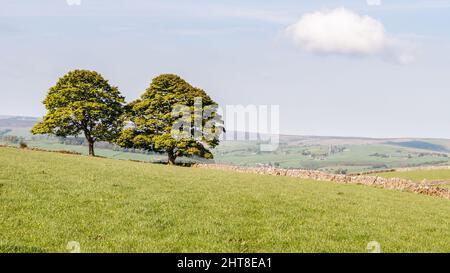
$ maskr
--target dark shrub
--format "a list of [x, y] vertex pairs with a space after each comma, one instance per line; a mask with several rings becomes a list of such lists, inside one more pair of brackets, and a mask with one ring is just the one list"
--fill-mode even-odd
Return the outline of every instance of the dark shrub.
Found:
[[24, 141], [20, 141], [19, 146], [19, 147], [23, 149], [28, 148], [28, 146]]

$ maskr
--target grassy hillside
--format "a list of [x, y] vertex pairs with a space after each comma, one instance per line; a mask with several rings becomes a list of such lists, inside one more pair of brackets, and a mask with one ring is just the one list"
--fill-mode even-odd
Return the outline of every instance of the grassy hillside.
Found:
[[307, 181], [293, 178], [264, 176], [189, 168], [173, 167], [107, 159], [5, 148], [0, 149], [0, 252], [65, 252], [68, 241], [79, 241], [82, 252], [262, 252], [365, 252], [367, 243], [374, 240], [380, 242], [383, 252], [450, 251], [450, 200], [356, 185], [343, 185], [326, 182]]

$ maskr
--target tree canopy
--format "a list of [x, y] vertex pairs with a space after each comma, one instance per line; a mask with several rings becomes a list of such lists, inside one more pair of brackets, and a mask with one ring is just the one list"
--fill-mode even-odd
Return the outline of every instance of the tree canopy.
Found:
[[32, 130], [32, 134], [48, 134], [62, 137], [84, 135], [89, 145], [89, 154], [94, 156], [94, 143], [97, 141], [113, 141], [121, 131], [122, 127], [122, 123], [120, 119], [123, 113], [124, 97], [122, 97], [117, 87], [111, 85], [98, 73], [94, 71], [82, 70], [75, 70], [68, 73], [58, 80], [55, 86], [51, 87], [43, 103], [48, 111], [41, 121]]
[[205, 158], [214, 158], [210, 150], [219, 144], [219, 137], [223, 129], [223, 122], [217, 111], [217, 105], [207, 94], [204, 90], [192, 86], [177, 75], [169, 74], [163, 74], [153, 79], [150, 86], [140, 98], [128, 104], [126, 108], [125, 120], [126, 126], [116, 141], [117, 144], [123, 147], [134, 148], [168, 154], [168, 164], [174, 164], [177, 157], [184, 156], [197, 156]]

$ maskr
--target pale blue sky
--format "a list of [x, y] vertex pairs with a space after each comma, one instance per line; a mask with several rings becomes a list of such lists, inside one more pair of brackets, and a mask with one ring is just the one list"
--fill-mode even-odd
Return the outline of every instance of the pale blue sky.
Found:
[[[138, 97], [147, 87], [153, 77], [162, 73], [176, 73], [195, 85], [204, 88], [219, 104], [280, 104], [281, 132], [293, 134], [390, 137], [418, 136], [450, 138], [450, 53], [450, 0], [384, 0], [380, 6], [369, 6], [365, 0], [341, 1], [246, 1], [242, 0], [206, 1], [82, 0], [81, 6], [68, 6], [65, 0], [0, 0], [0, 77], [1, 87], [0, 114], [39, 116], [45, 114], [41, 102], [48, 89], [61, 76], [72, 69], [79, 68], [97, 70], [119, 88], [129, 101]], [[286, 28], [295, 23], [304, 15], [316, 11], [332, 10], [341, 6], [358, 15], [367, 15], [381, 23], [389, 36], [400, 42], [400, 46], [367, 56], [359, 54], [321, 54], [298, 47], [286, 33]], [[415, 60], [407, 63], [398, 63], [393, 56], [404, 49]]]

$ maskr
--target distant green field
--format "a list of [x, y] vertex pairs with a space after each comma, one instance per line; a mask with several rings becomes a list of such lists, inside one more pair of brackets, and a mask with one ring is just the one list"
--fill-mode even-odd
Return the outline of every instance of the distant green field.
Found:
[[[159, 154], [153, 154], [133, 153], [129, 152], [115, 151], [111, 149], [106, 149], [98, 148], [95, 150], [97, 156], [116, 159], [131, 160], [145, 161], [152, 162], [156, 162], [167, 161], [166, 156]], [[36, 141], [28, 140], [26, 142], [29, 147], [39, 148], [51, 151], [68, 151], [80, 153], [84, 155], [88, 154], [87, 146], [75, 145], [68, 145], [59, 143], [54, 140], [42, 140]], [[18, 144], [13, 144], [2, 142], [0, 140], [0, 144], [5, 144], [9, 146], [18, 146]]]
[[[273, 166], [283, 168], [311, 169], [324, 171], [332, 173], [355, 173], [390, 169], [397, 168], [450, 164], [450, 140], [442, 139], [387, 139], [383, 140], [377, 139], [326, 137], [289, 136], [280, 136], [280, 142], [277, 150], [272, 152], [264, 152], [260, 150], [261, 141], [251, 140], [238, 141], [234, 140], [222, 141], [220, 145], [213, 150], [216, 163], [240, 165], [245, 166]], [[30, 132], [31, 128], [17, 127], [0, 127], [0, 144], [13, 145], [1, 139], [1, 135], [21, 137], [31, 147], [36, 147], [51, 150], [66, 150], [87, 154], [87, 146], [67, 145], [57, 138], [33, 137]], [[114, 148], [98, 145], [103, 148], [97, 147], [96, 153], [101, 156], [118, 159], [129, 159], [154, 162], [166, 160], [164, 155], [124, 152]], [[181, 161], [191, 161], [185, 158]], [[14, 124], [13, 119], [8, 122]], [[24, 122], [19, 120], [19, 125]], [[17, 141], [14, 145], [18, 145]]]
[[328, 153], [329, 146], [325, 145], [314, 145], [310, 146], [292, 145], [281, 144], [278, 150], [274, 152], [259, 152], [257, 142], [235, 142], [231, 141], [222, 143], [215, 151], [216, 157], [216, 161], [220, 163], [254, 166], [260, 164], [269, 164], [285, 168], [316, 169], [329, 172], [334, 172], [339, 169], [343, 169], [350, 173], [396, 168], [420, 166], [447, 164], [450, 162], [448, 157], [445, 155], [440, 156], [436, 153], [384, 144], [372, 144], [368, 145], [360, 144], [349, 144], [336, 146], [343, 149], [340, 151]]
[[0, 148], [0, 252], [67, 252], [66, 247], [69, 241], [80, 242], [81, 252], [366, 252], [367, 242], [378, 241], [383, 252], [450, 252], [450, 200], [357, 185], [348, 185], [304, 180], [286, 177], [261, 176], [220, 171], [168, 166], [100, 158], [23, 150], [12, 148]]
[[447, 180], [450, 181], [450, 169], [438, 169], [436, 170], [420, 170], [402, 171], [382, 173], [376, 174], [379, 176], [388, 178], [395, 177], [407, 179], [414, 181], [420, 182], [424, 180], [431, 181], [443, 181]]

